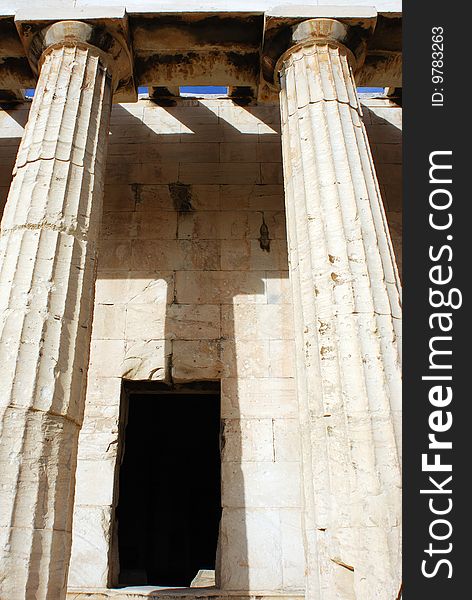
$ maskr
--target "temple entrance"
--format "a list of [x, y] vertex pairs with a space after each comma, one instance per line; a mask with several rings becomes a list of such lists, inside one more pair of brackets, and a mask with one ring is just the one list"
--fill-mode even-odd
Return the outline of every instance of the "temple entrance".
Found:
[[123, 585], [154, 585], [170, 587], [188, 587], [200, 569], [215, 569], [215, 559], [221, 510], [219, 433], [220, 429], [220, 393], [206, 389], [163, 391], [127, 394], [128, 414], [124, 436], [123, 459], [119, 474], [119, 493], [117, 511], [117, 522], [119, 561], [119, 583]]

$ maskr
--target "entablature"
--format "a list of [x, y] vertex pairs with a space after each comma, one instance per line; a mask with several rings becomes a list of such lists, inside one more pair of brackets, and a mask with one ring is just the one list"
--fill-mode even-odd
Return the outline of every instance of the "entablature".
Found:
[[276, 89], [273, 83], [273, 67], [277, 52], [282, 51], [289, 30], [303, 20], [322, 17], [334, 18], [350, 26], [355, 35], [363, 37], [365, 47], [358, 63], [356, 81], [359, 86], [386, 87], [401, 87], [401, 3], [397, 1], [379, 0], [374, 7], [357, 0], [356, 5], [345, 1], [338, 7], [321, 2], [300, 4], [288, 0], [277, 6], [266, 0], [215, 2], [205, 0], [181, 3], [181, 10], [176, 10], [175, 3], [153, 2], [151, 7], [138, 2], [127, 2], [126, 7], [100, 6], [81, 6], [81, 2], [65, 2], [43, 8], [31, 7], [23, 0], [12, 0], [6, 10], [0, 0], [0, 102], [22, 98], [21, 89], [35, 88], [37, 75], [28, 52], [30, 36], [54, 21], [77, 20], [109, 29], [128, 39], [133, 71], [132, 76], [133, 85], [124, 86], [115, 92], [114, 102], [134, 101], [138, 85], [159, 89], [175, 90], [181, 85], [222, 85], [241, 90], [249, 99], [256, 98], [260, 101], [276, 100]]

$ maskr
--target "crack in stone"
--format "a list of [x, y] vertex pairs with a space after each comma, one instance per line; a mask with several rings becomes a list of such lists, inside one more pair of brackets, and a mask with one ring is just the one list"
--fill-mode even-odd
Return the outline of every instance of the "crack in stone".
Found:
[[1, 232], [2, 235], [12, 233], [17, 231], [28, 230], [35, 231], [48, 230], [69, 235], [77, 240], [82, 242], [86, 241], [86, 234], [84, 233], [79, 234], [78, 232], [66, 227], [60, 226], [53, 223], [32, 223], [17, 225], [8, 229], [3, 229]]
[[15, 170], [24, 168], [28, 165], [34, 164], [34, 163], [42, 161], [53, 161], [55, 160], [64, 163], [68, 163], [79, 168], [82, 168], [90, 174], [95, 174], [95, 170], [91, 170], [83, 163], [81, 164], [77, 163], [70, 159], [63, 159], [55, 156], [51, 157], [41, 157], [41, 156], [35, 159], [27, 159], [20, 163], [15, 165]]

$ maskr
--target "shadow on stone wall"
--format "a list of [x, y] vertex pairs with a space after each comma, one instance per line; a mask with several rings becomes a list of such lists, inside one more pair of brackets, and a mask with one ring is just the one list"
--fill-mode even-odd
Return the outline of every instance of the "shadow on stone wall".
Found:
[[[402, 269], [402, 218], [403, 196], [402, 165], [402, 145], [401, 112], [387, 107], [374, 110], [363, 104], [364, 119], [382, 195], [398, 269], [401, 277]], [[390, 115], [389, 119], [382, 117], [382, 111], [386, 116]]]
[[[193, 119], [188, 108], [165, 109], [171, 120], [175, 118], [180, 124], [179, 141], [172, 132], [165, 139], [146, 125], [140, 124], [146, 143], [151, 143], [149, 159], [162, 166], [159, 174], [149, 176], [145, 167], [131, 184], [138, 212], [143, 202], [149, 211], [154, 201], [160, 207], [164, 196], [177, 218], [169, 221], [161, 256], [156, 257], [156, 269], [162, 263], [173, 272], [173, 295], [169, 281], [164, 337], [166, 367], [161, 376], [170, 383], [199, 379], [223, 379], [223, 402], [227, 405], [222, 412], [223, 421], [222, 430], [226, 445], [222, 459], [222, 497], [223, 511], [220, 531], [217, 567], [217, 587], [242, 591], [250, 589], [247, 518], [242, 448], [238, 447], [245, 434], [240, 427], [242, 415], [240, 411], [237, 380], [246, 371], [254, 375], [257, 352], [245, 357], [236, 349], [233, 304], [242, 296], [263, 298], [266, 294], [266, 279], [287, 270], [286, 255], [280, 247], [280, 240], [270, 240], [270, 227], [266, 234], [268, 246], [272, 241], [272, 248], [263, 249], [257, 237], [248, 240], [245, 236], [249, 227], [242, 217], [247, 217], [254, 191], [248, 188], [241, 193], [243, 186], [264, 186], [260, 158], [254, 144], [260, 132], [243, 133], [200, 103], [191, 109], [199, 115]], [[223, 312], [220, 336], [201, 340], [193, 322], [186, 328], [186, 321], [219, 319], [213, 308]], [[132, 268], [149, 262], [146, 243], [142, 244], [138, 233], [135, 247], [131, 249]], [[223, 153], [235, 144], [242, 145], [237, 149], [249, 155], [235, 157], [244, 162], [224, 161]], [[223, 234], [225, 226], [214, 213], [230, 219], [233, 230]], [[167, 189], [152, 190], [147, 187], [153, 179], [162, 181]], [[267, 517], [260, 508], [255, 518], [271, 521], [271, 510]], [[278, 252], [275, 262], [278, 270], [274, 275], [264, 267], [275, 268], [271, 253]], [[265, 211], [261, 211], [259, 229], [263, 227]], [[257, 529], [268, 532], [263, 523]], [[269, 209], [270, 197], [263, 200]], [[239, 219], [231, 215], [240, 211]], [[249, 511], [250, 517], [254, 518], [255, 511]], [[253, 361], [251, 366], [240, 365]]]
[[[281, 538], [277, 494], [261, 499], [253, 483], [258, 479], [274, 479], [273, 466], [243, 459], [241, 441], [246, 438], [248, 421], [256, 422], [257, 410], [254, 400], [270, 393], [270, 382], [285, 350], [275, 347], [276, 359], [270, 366], [270, 339], [254, 340], [256, 331], [235, 331], [235, 306], [244, 328], [244, 312], [272, 301], [276, 307], [288, 276], [279, 139], [274, 127], [241, 108], [239, 129], [200, 102], [195, 106], [158, 109], [155, 122], [145, 123], [122, 106], [114, 107], [108, 158], [101, 245], [98, 262], [97, 300], [89, 377], [89, 399], [94, 378], [106, 374], [134, 381], [149, 380], [179, 383], [187, 381], [222, 380], [222, 414], [225, 445], [222, 464], [222, 516], [217, 568], [217, 585], [231, 590], [281, 589]], [[73, 585], [97, 584], [98, 543], [84, 533], [72, 558]], [[79, 452], [78, 501], [75, 518], [84, 512], [74, 531], [79, 531], [84, 520], [95, 522], [85, 503], [94, 504], [79, 492], [86, 485], [82, 470], [89, 471], [86, 436], [92, 431], [97, 409], [91, 407], [89, 419], [86, 411]], [[119, 501], [115, 484], [115, 497], [105, 513], [108, 530], [99, 534], [111, 539], [114, 520], [113, 513]], [[115, 566], [106, 583], [115, 586], [117, 555], [112, 551]], [[122, 357], [117, 355], [117, 342], [106, 337], [125, 339]], [[245, 480], [249, 475], [253, 489], [248, 499]], [[240, 411], [240, 394], [251, 412]], [[116, 370], [103, 365], [116, 360]], [[118, 329], [110, 334], [106, 321]], [[270, 141], [258, 141], [263, 134], [271, 137]], [[273, 110], [261, 109], [261, 114], [274, 114]], [[281, 490], [288, 483], [279, 477]], [[248, 556], [248, 535], [253, 551]], [[106, 298], [100, 289], [110, 289]], [[124, 318], [124, 334], [119, 322]], [[290, 303], [284, 290], [286, 307]]]

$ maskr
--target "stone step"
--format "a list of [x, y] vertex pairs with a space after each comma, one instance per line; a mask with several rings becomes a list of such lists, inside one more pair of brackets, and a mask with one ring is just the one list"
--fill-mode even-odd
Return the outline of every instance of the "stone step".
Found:
[[246, 600], [304, 600], [304, 592], [282, 592], [278, 593], [258, 591], [251, 592], [231, 591], [219, 590], [212, 587], [202, 588], [162, 588], [154, 586], [134, 586], [116, 589], [105, 589], [101, 588], [91, 589], [69, 589], [67, 593], [67, 600], [139, 600], [143, 599], [152, 600]]

